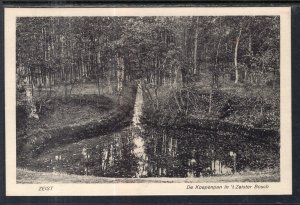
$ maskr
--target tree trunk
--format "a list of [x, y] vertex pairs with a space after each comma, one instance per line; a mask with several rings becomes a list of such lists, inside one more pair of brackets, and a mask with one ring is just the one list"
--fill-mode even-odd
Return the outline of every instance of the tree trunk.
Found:
[[248, 42], [249, 40], [248, 48], [249, 58], [249, 62], [248, 66], [245, 71], [245, 75], [244, 78], [246, 82], [247, 80], [248, 75], [248, 71], [249, 69], [251, 73], [252, 67], [251, 61], [252, 57], [252, 38], [251, 34], [249, 34], [249, 38]]
[[273, 78], [274, 76], [273, 81], [273, 90], [275, 90], [276, 86], [276, 69], [274, 68], [273, 67], [274, 71], [274, 75]]
[[196, 74], [197, 72], [197, 57], [198, 41], [198, 27], [199, 17], [197, 17], [196, 26], [195, 37], [194, 52], [194, 72], [192, 73]]
[[211, 112], [212, 104], [212, 91], [213, 93], [212, 89], [210, 92], [209, 101], [209, 108], [208, 112], [210, 113]]
[[218, 86], [218, 73], [217, 68], [218, 70], [218, 64], [219, 50], [222, 38], [221, 40], [221, 36], [220, 38], [217, 46], [216, 52], [217, 50], [215, 60], [214, 70], [212, 75], [213, 75], [212, 87], [214, 87], [215, 84], [217, 88]]
[[121, 57], [117, 57], [118, 65], [117, 78], [118, 82], [117, 87], [118, 92], [120, 92], [121, 91], [123, 87], [124, 73], [124, 59]]
[[235, 83], [238, 83], [239, 82], [239, 78], [238, 63], [237, 59], [238, 55], [238, 47], [241, 35], [242, 29], [243, 28], [240, 28], [239, 33], [236, 40], [235, 51], [234, 59], [235, 73]]
[[95, 69], [96, 77], [97, 86], [98, 90], [98, 94], [100, 97], [101, 93], [100, 79], [99, 72], [97, 71], [101, 70], [98, 68], [101, 68], [100, 52], [98, 52], [97, 55], [96, 60], [97, 64], [96, 68], [97, 68], [99, 69]]
[[110, 69], [107, 77], [108, 92], [110, 94], [112, 94], [113, 91], [111, 83], [111, 74], [112, 76], [111, 72], [112, 73]]
[[51, 97], [52, 93], [52, 81], [51, 83], [52, 79], [52, 71], [50, 68], [50, 70], [49, 73], [50, 71], [49, 78], [49, 92], [50, 92], [49, 96]]
[[261, 105], [260, 114], [263, 115], [263, 107], [264, 103], [263, 102], [263, 98], [261, 96]]
[[204, 46], [205, 50], [204, 54], [205, 66], [205, 72], [207, 69], [207, 48], [206, 43]]
[[[187, 62], [188, 62], [187, 47], [187, 30], [185, 27], [184, 32], [184, 47], [183, 51], [184, 61]], [[186, 67], [181, 67], [182, 79], [182, 83], [184, 86], [187, 82], [187, 79], [186, 78], [188, 73], [188, 69], [186, 68], [187, 64], [185, 62], [184, 65]]]

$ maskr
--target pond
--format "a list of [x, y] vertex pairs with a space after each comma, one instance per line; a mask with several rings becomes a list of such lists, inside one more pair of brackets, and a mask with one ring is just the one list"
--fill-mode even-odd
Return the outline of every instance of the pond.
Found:
[[230, 133], [202, 132], [191, 130], [186, 130], [160, 129], [148, 127], [141, 129], [135, 127], [131, 127], [120, 132], [105, 136], [101, 136], [60, 147], [47, 150], [38, 157], [32, 165], [36, 169], [44, 171], [66, 172], [72, 174], [114, 177], [195, 177], [213, 175], [223, 175], [246, 169], [256, 169], [269, 167], [278, 163], [279, 158], [276, 154], [279, 148], [274, 145], [273, 147], [258, 138], [249, 138], [249, 136], [241, 136]]
[[196, 177], [218, 175], [229, 175], [240, 171], [252, 169], [253, 170], [276, 167], [279, 167], [279, 146], [276, 140], [270, 140], [271, 136], [265, 136], [250, 134], [242, 134], [218, 131], [208, 131], [192, 129], [176, 129], [165, 127], [153, 127], [140, 124], [140, 119], [143, 99], [142, 98], [142, 91], [139, 86], [137, 93], [132, 125], [118, 132], [102, 136], [97, 136], [74, 143], [46, 150], [37, 157], [35, 161], [30, 164], [31, 168], [42, 171], [64, 172], [72, 174], [102, 176], [107, 177]]

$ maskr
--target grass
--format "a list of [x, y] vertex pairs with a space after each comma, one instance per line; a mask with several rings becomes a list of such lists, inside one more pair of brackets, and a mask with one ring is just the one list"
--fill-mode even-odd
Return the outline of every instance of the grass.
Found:
[[257, 172], [241, 174], [222, 176], [207, 177], [195, 178], [169, 178], [165, 177], [155, 178], [117, 178], [99, 177], [91, 176], [71, 175], [63, 173], [40, 172], [17, 168], [17, 183], [27, 184], [35, 184], [67, 183], [211, 183], [234, 182], [279, 182], [280, 178], [279, 173], [275, 172], [263, 172], [259, 173]]
[[[73, 87], [72, 95], [69, 95], [65, 100], [64, 93], [64, 86], [54, 86], [50, 98], [48, 89], [44, 89], [39, 92], [38, 93], [37, 88], [34, 92], [34, 101], [37, 102], [37, 107], [39, 119], [29, 118], [23, 119], [25, 116], [16, 116], [19, 121], [21, 125], [17, 132], [23, 132], [27, 131], [27, 135], [35, 130], [42, 129], [49, 129], [69, 126], [84, 125], [94, 121], [97, 121], [109, 118], [112, 113], [119, 112], [121, 105], [118, 104], [118, 94], [114, 93], [108, 93], [107, 89], [103, 89], [102, 93], [99, 97], [97, 87], [93, 84], [81, 84], [83, 85]], [[124, 89], [125, 97], [122, 98], [122, 104], [124, 105], [132, 103], [132, 99], [125, 99], [131, 97], [129, 88], [125, 87]], [[40, 103], [42, 106], [38, 107]]]
[[[116, 107], [116, 96], [112, 94], [103, 93], [99, 97], [96, 85], [92, 84], [84, 84], [75, 86], [74, 87], [71, 94], [65, 99], [64, 86], [53, 86], [50, 94], [49, 88], [44, 88], [40, 90], [35, 87], [33, 98], [37, 105], [37, 113], [40, 119], [31, 119], [33, 118], [23, 119], [20, 123], [23, 130], [26, 123], [28, 130], [43, 129], [54, 128], [74, 124], [86, 124], [94, 119], [98, 119], [108, 114], [108, 111]], [[20, 102], [24, 107], [27, 106], [25, 94], [23, 94]], [[18, 116], [17, 119], [20, 120], [23, 116]], [[90, 102], [83, 101], [88, 98]]]
[[[161, 124], [174, 121], [183, 117], [197, 119], [201, 120], [205, 119], [210, 120], [219, 120], [227, 122], [255, 128], [262, 128], [278, 130], [280, 121], [279, 110], [279, 91], [269, 87], [260, 85], [232, 84], [214, 91], [210, 97], [211, 88], [208, 85], [204, 86], [196, 84], [192, 84], [184, 87], [179, 86], [175, 87], [166, 85], [158, 88], [157, 97], [154, 93], [154, 89], [150, 88], [152, 99], [150, 99], [148, 95], [145, 94], [144, 113], [144, 118]], [[232, 109], [231, 113], [226, 116], [221, 118], [224, 108], [230, 99]], [[157, 104], [160, 106], [155, 106]]]
[[[260, 171], [243, 173], [234, 175], [206, 177], [196, 178], [138, 178], [114, 178], [90, 176], [76, 175], [67, 174], [62, 170], [65, 173], [42, 172], [33, 171], [17, 168], [17, 182], [20, 183], [144, 183], [174, 183], [205, 182], [267, 182], [279, 181], [279, 172], [264, 172]], [[45, 115], [41, 115], [38, 121], [32, 120], [29, 124], [29, 130], [46, 129], [70, 125], [84, 125], [96, 119], [98, 120], [110, 115], [110, 111], [115, 109], [116, 96], [109, 96], [109, 98], [105, 95], [97, 97], [95, 87], [86, 84], [83, 91], [75, 91], [71, 97], [79, 97], [84, 98], [95, 95], [95, 98], [103, 99], [102, 103], [107, 105], [105, 98], [111, 99], [111, 103], [109, 109], [100, 109], [92, 103], [83, 103], [79, 104], [74, 101], [65, 102], [61, 101], [54, 101], [51, 109], [45, 111]], [[75, 152], [80, 154], [83, 146], [92, 146], [96, 144], [103, 144], [108, 140], [106, 135], [100, 138], [88, 139], [64, 146], [58, 146], [57, 148], [48, 150], [41, 154], [37, 160], [44, 161], [49, 158], [54, 158], [56, 154], [63, 152], [69, 156]], [[234, 89], [223, 89], [219, 99], [216, 98], [213, 109], [215, 115], [217, 115], [217, 110], [221, 107], [225, 101], [220, 100], [227, 92], [230, 97], [234, 93], [238, 96], [237, 101], [246, 98], [251, 98], [257, 95], [257, 90], [253, 90], [253, 94], [245, 92], [239, 87]], [[203, 95], [201, 89], [199, 94], [196, 88], [194, 98], [190, 98], [190, 107], [192, 103], [196, 106], [193, 113], [189, 113], [191, 118], [194, 114], [198, 117], [202, 114], [195, 112], [195, 110], [207, 110], [207, 105], [208, 101], [207, 96]], [[167, 99], [163, 90], [160, 90], [159, 95], [161, 103], [165, 99], [160, 108], [164, 111], [168, 108], [170, 112], [173, 112], [172, 108], [176, 109], [176, 104], [169, 102], [175, 99]], [[249, 116], [240, 115], [232, 116], [228, 120], [232, 122], [246, 120]], [[132, 101], [132, 99], [125, 99], [124, 97], [123, 102]], [[203, 115], [207, 117], [209, 115], [204, 112]], [[250, 96], [241, 96], [246, 93]], [[241, 111], [246, 111], [243, 106]], [[268, 95], [264, 98], [270, 98]], [[177, 91], [173, 92], [178, 95]], [[63, 95], [58, 91], [59, 95]]]
[[[117, 130], [129, 125], [131, 119], [131, 115], [133, 107], [135, 93], [134, 88], [125, 86], [121, 95], [122, 101], [118, 104], [112, 99], [104, 95], [86, 94], [82, 95], [77, 94], [72, 96], [67, 99], [57, 96], [44, 103], [43, 110], [39, 115], [39, 119], [31, 119], [27, 118], [22, 120], [22, 125], [26, 128], [22, 129], [18, 128], [17, 146], [18, 158], [18, 165], [21, 166], [28, 164], [27, 159], [31, 157], [35, 157], [48, 149], [50, 149], [55, 146], [61, 146], [65, 144], [72, 143], [88, 138], [106, 134], [106, 133]], [[27, 123], [27, 127], [23, 125]]]
[[40, 115], [38, 120], [34, 119], [29, 119], [29, 125], [30, 129], [49, 128], [55, 128], [67, 125], [76, 124], [85, 124], [95, 119], [98, 119], [107, 115], [109, 110], [100, 109], [95, 106], [85, 105], [87, 104], [82, 104], [82, 105], [70, 102], [66, 103], [63, 103], [59, 101], [52, 102], [51, 109], [48, 105], [49, 110], [44, 113]]

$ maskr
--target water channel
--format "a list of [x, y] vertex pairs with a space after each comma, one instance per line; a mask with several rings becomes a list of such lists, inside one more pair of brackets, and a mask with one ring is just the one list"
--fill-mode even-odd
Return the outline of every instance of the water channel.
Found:
[[271, 145], [269, 141], [261, 138], [261, 136], [243, 135], [232, 133], [217, 131], [208, 131], [188, 129], [177, 129], [145, 126], [140, 124], [140, 119], [142, 112], [143, 97], [141, 86], [138, 86], [133, 118], [131, 126], [119, 132], [103, 136], [99, 136], [63, 146], [47, 150], [41, 154], [31, 166], [35, 167], [42, 171], [63, 172], [73, 174], [112, 177], [195, 177], [218, 175], [229, 175], [237, 171], [253, 168], [261, 168], [268, 167], [273, 164], [275, 166], [279, 158], [278, 152], [279, 147], [275, 144]]

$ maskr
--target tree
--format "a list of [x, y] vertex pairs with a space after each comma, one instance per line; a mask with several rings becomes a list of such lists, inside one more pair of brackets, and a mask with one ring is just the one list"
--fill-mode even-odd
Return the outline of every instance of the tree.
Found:
[[195, 17], [54, 17], [17, 18], [17, 67], [26, 71], [27, 79], [33, 90], [38, 85], [52, 89], [52, 85], [64, 85], [67, 96], [75, 82], [89, 81], [95, 83], [98, 88], [98, 95], [104, 87], [108, 85], [110, 91], [116, 90], [120, 91], [123, 85], [135, 79], [144, 78], [147, 83], [151, 83], [157, 87], [168, 84], [182, 83], [182, 87], [202, 80], [196, 76], [210, 72], [212, 76], [211, 83], [218, 87], [220, 76], [227, 72], [234, 74], [236, 83], [245, 81], [256, 82], [263, 73], [274, 73], [274, 86], [279, 70], [279, 17], [228, 17], [198, 16]]

